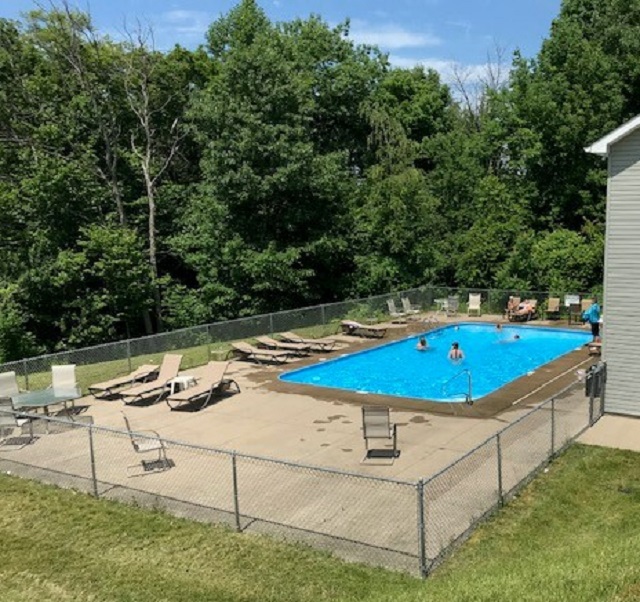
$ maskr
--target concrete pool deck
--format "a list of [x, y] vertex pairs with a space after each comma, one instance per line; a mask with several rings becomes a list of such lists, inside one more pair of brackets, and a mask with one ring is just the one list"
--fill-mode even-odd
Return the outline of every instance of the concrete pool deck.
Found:
[[596, 424], [582, 435], [578, 440], [580, 443], [633, 451], [640, 452], [640, 418], [615, 415], [603, 415]]
[[[425, 407], [392, 407], [392, 419], [398, 426], [398, 446], [402, 454], [391, 464], [362, 463], [364, 447], [361, 431], [361, 395], [354, 403], [345, 398], [344, 393], [316, 395], [318, 388], [305, 388], [304, 392], [273, 390], [279, 373], [303, 362], [268, 368], [234, 360], [230, 372], [243, 391], [226, 396], [201, 411], [172, 411], [164, 401], [146, 406], [125, 406], [122, 401], [77, 400], [79, 413], [58, 423], [33, 422], [36, 438], [29, 443], [0, 447], [0, 469], [12, 474], [168, 512], [192, 519], [225, 524], [248, 533], [276, 535], [326, 549], [348, 560], [390, 567], [417, 574], [420, 550], [416, 518], [423, 516], [426, 560], [436, 562], [451, 543], [464, 536], [477, 520], [499, 503], [499, 492], [510, 494], [546, 460], [553, 445], [557, 450], [588, 424], [589, 404], [580, 381], [563, 391], [563, 374], [542, 390], [530, 379], [527, 397], [508, 397], [507, 410], [482, 412], [483, 399], [459, 415], [429, 412]], [[153, 463], [154, 457], [136, 453], [124, 429], [123, 410], [136, 431], [154, 429], [165, 442], [169, 464], [168, 470], [147, 472], [142, 460]], [[372, 343], [339, 336], [343, 352], [380, 344], [425, 325], [395, 326], [388, 338]], [[538, 411], [470, 455], [470, 451], [517, 420], [553, 394], [557, 402]], [[207, 369], [205, 365], [182, 373], [197, 376]], [[434, 475], [466, 455], [465, 459], [438, 476]], [[91, 421], [99, 428], [83, 428]], [[500, 320], [489, 315], [480, 321]], [[416, 482], [434, 476], [421, 486]]]
[[[283, 367], [267, 367], [239, 361], [232, 361], [229, 375], [240, 384], [241, 393], [223, 397], [200, 412], [183, 410], [171, 411], [165, 402], [144, 406], [125, 406], [122, 401], [98, 401], [88, 397], [80, 401], [96, 425], [123, 429], [122, 411], [126, 412], [134, 429], [152, 429], [158, 431], [163, 438], [346, 471], [410, 480], [428, 476], [441, 469], [574, 381], [576, 366], [585, 367], [591, 361], [585, 349], [569, 354], [470, 406], [463, 404], [439, 404], [374, 395], [364, 395], [287, 383], [278, 380], [278, 375], [284, 371], [318, 360], [319, 354], [308, 360], [295, 361]], [[361, 408], [363, 402], [388, 405], [392, 408], [392, 419], [398, 426], [398, 438], [401, 455], [393, 464], [362, 463], [364, 447], [361, 431]], [[350, 352], [381, 344], [425, 330], [425, 323], [411, 322], [405, 325], [391, 325], [386, 339], [371, 341], [343, 335], [335, 335], [342, 348], [337, 353]], [[501, 321], [500, 316], [485, 316], [479, 319], [452, 319], [440, 324], [471, 321], [492, 322]], [[206, 368], [202, 366], [182, 372], [198, 377]], [[540, 325], [554, 324], [537, 320]], [[583, 401], [577, 398], [576, 407]]]

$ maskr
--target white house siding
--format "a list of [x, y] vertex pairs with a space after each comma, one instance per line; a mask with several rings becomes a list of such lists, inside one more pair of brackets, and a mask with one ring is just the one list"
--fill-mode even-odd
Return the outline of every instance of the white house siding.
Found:
[[603, 355], [607, 362], [608, 371], [605, 412], [640, 416], [640, 129], [610, 146], [609, 155], [609, 171], [605, 253]]

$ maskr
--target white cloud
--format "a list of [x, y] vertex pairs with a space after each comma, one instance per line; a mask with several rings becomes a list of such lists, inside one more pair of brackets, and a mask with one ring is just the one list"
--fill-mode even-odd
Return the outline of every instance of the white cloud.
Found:
[[442, 43], [441, 39], [434, 35], [429, 33], [409, 31], [400, 26], [395, 25], [377, 26], [371, 26], [363, 22], [357, 21], [353, 21], [350, 33], [350, 38], [357, 43], [362, 44], [376, 45], [384, 50], [406, 48], [414, 48], [438, 46]]
[[479, 83], [486, 75], [487, 66], [484, 64], [461, 64], [451, 60], [436, 58], [403, 57], [390, 55], [389, 60], [393, 66], [403, 68], [411, 68], [417, 66], [422, 66], [426, 69], [433, 69], [439, 73], [443, 82], [451, 84], [454, 80], [454, 72], [460, 74], [466, 83], [473, 85]]

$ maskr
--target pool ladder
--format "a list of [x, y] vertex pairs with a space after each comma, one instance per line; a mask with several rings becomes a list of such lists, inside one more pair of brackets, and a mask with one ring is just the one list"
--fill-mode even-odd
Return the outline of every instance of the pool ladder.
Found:
[[458, 373], [442, 385], [442, 390], [446, 393], [446, 387], [452, 382], [461, 376], [466, 374], [467, 378], [468, 390], [464, 393], [465, 397], [465, 403], [469, 405], [473, 405], [472, 380], [472, 375], [470, 370], [465, 369]]

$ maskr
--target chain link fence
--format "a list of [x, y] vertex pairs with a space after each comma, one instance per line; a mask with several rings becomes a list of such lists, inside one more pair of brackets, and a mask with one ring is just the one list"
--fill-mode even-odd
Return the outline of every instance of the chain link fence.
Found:
[[483, 314], [503, 314], [510, 296], [537, 299], [540, 308], [549, 296], [564, 298], [565, 292], [551, 292], [422, 286], [423, 287], [360, 299], [272, 313], [193, 327], [145, 337], [56, 353], [0, 364], [0, 372], [13, 371], [17, 374], [21, 387], [25, 389], [40, 389], [51, 385], [51, 366], [59, 364], [76, 364], [78, 384], [84, 392], [89, 385], [128, 373], [144, 364], [161, 362], [163, 353], [170, 352], [183, 354], [181, 368], [187, 369], [202, 365], [211, 359], [222, 359], [229, 351], [228, 342], [295, 329], [316, 328], [321, 336], [339, 331], [339, 321], [346, 318], [375, 321], [382, 321], [389, 318], [387, 300], [399, 301], [407, 297], [411, 304], [425, 312], [438, 310], [438, 301], [456, 295], [460, 301], [460, 313], [465, 315], [469, 293], [481, 294]]
[[489, 439], [437, 474], [420, 482], [419, 487], [423, 493], [425, 550], [421, 558], [421, 575], [426, 576], [461, 543], [471, 534], [478, 524], [507, 502], [543, 468], [575, 439], [603, 415], [606, 381], [606, 363], [600, 363], [589, 370], [584, 376]]
[[[543, 467], [603, 414], [607, 366], [601, 362], [578, 380], [436, 474], [416, 482], [353, 473], [207, 447], [93, 425], [90, 416], [50, 417], [42, 415], [0, 411], [0, 469], [21, 476], [85, 492], [97, 497], [123, 501], [200, 521], [226, 524], [237, 531], [265, 533], [330, 551], [347, 560], [374, 564], [426, 577], [480, 522], [503, 505]], [[137, 452], [133, 441], [148, 443], [152, 449], [145, 455]]]

